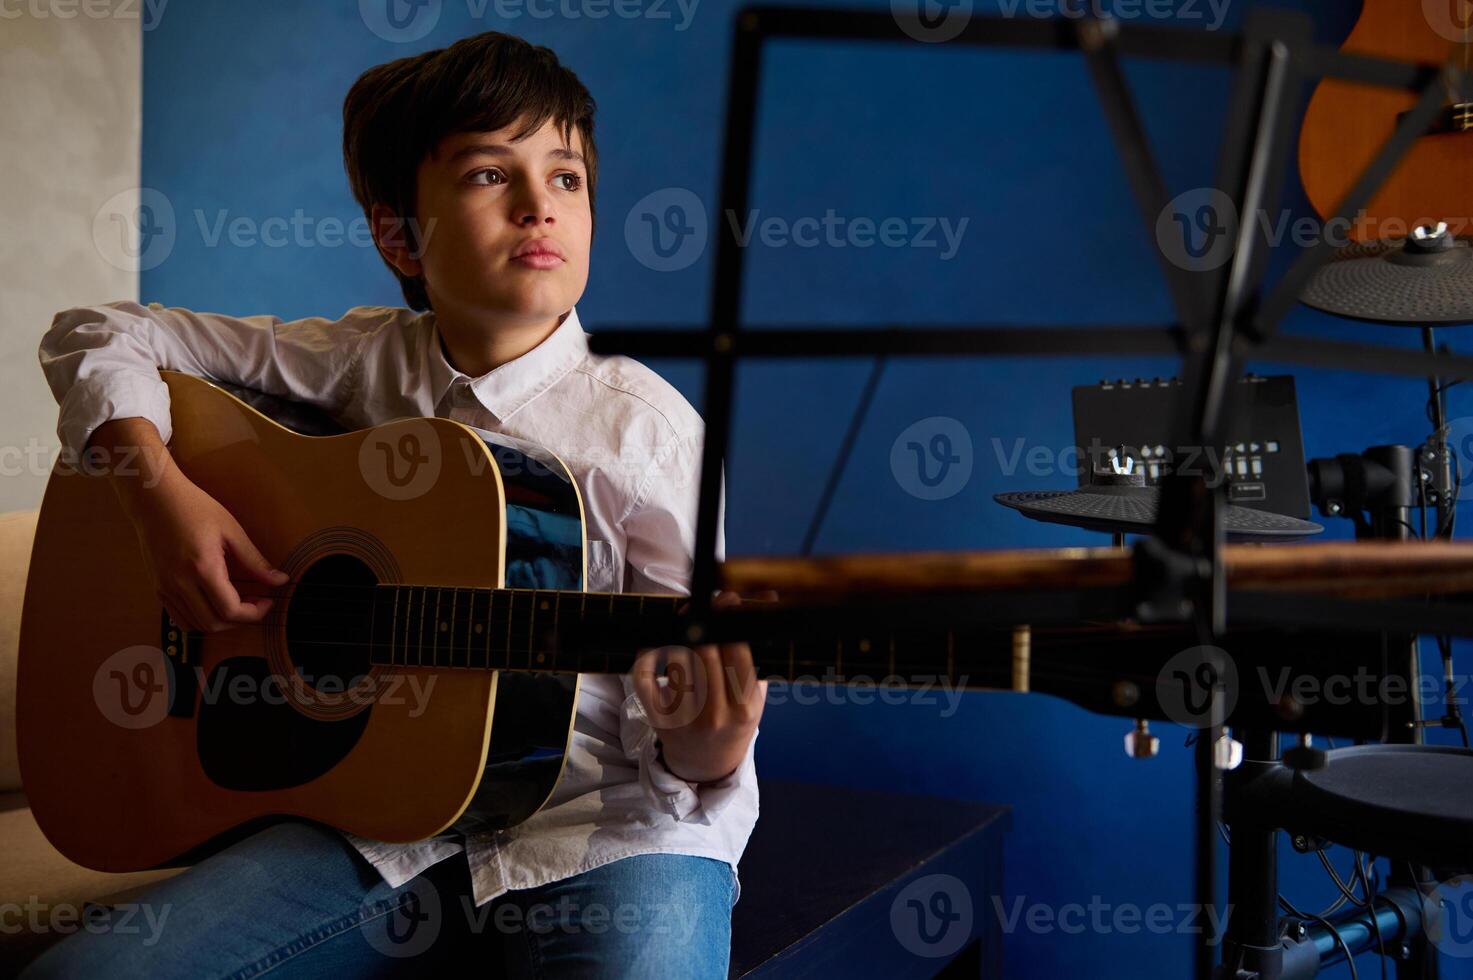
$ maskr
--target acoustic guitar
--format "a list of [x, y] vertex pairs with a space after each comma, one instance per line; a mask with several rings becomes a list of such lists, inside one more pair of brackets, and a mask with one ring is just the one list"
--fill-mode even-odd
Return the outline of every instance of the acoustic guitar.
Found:
[[[1468, 235], [1473, 214], [1473, 99], [1468, 92], [1448, 92], [1448, 105], [1428, 132], [1418, 140], [1361, 216], [1352, 216], [1351, 238], [1356, 241], [1403, 238], [1418, 226], [1446, 221], [1453, 235]], [[1328, 220], [1417, 99], [1413, 93], [1327, 78], [1315, 89], [1302, 126], [1299, 153], [1300, 175], [1310, 202], [1321, 217]], [[1343, 47], [1345, 52], [1428, 64], [1454, 63], [1466, 72], [1473, 67], [1473, 4], [1460, 0], [1365, 0], [1362, 14]]]
[[[684, 596], [587, 592], [585, 520], [578, 485], [558, 456], [533, 445], [444, 418], [403, 418], [351, 433], [311, 408], [219, 382], [161, 370], [171, 397], [171, 454], [185, 475], [230, 511], [271, 563], [289, 574], [263, 622], [207, 634], [184, 631], [168, 619], [143, 560], [139, 539], [105, 476], [58, 461], [43, 497], [28, 576], [19, 643], [17, 725], [23, 784], [38, 825], [57, 850], [78, 864], [110, 873], [186, 865], [285, 816], [302, 816], [375, 840], [397, 842], [515, 826], [546, 805], [565, 764], [580, 674], [628, 672], [647, 634], [677, 642]], [[788, 624], [751, 643], [758, 676], [909, 685], [935, 699], [941, 686], [1051, 693], [1098, 711], [1139, 718], [1175, 717], [1165, 701], [1187, 697], [1197, 665], [1180, 659], [1196, 642], [1180, 629], [1109, 622], [957, 631], [931, 623], [862, 620], [857, 609], [830, 631], [809, 624], [841, 619], [807, 615], [825, 600], [809, 577], [795, 585], [811, 606], [774, 602]], [[1115, 591], [1128, 584], [1127, 558], [1076, 550], [992, 555], [976, 585], [1008, 601], [1008, 589], [1057, 589], [1056, 610], [1067, 609], [1081, 588]], [[1353, 651], [1379, 658], [1378, 643], [1275, 632], [1229, 648], [1243, 670], [1320, 656], [1342, 669]], [[1381, 724], [1370, 708], [1357, 718], [1310, 703], [1296, 719], [1317, 732], [1361, 735]], [[1283, 724], [1280, 705], [1243, 700], [1244, 722]]]
[[[144, 565], [137, 535], [104, 476], [57, 462], [38, 516], [20, 635], [17, 718], [22, 781], [39, 826], [57, 850], [82, 866], [115, 872], [188, 864], [282, 816], [305, 816], [374, 840], [397, 842], [514, 826], [546, 804], [563, 769], [581, 673], [629, 671], [638, 648], [613, 641], [635, 621], [676, 639], [676, 617], [685, 596], [586, 592], [584, 513], [578, 485], [555, 453], [444, 418], [407, 418], [348, 433], [311, 407], [182, 373], [161, 371], [171, 396], [171, 455], [185, 474], [230, 511], [270, 561], [290, 575], [263, 622], [210, 634], [183, 631], [167, 616]], [[897, 648], [893, 639], [801, 635], [753, 644], [762, 676], [809, 676], [842, 666], [874, 676], [936, 679], [956, 666], [951, 634], [933, 630], [925, 641]]]

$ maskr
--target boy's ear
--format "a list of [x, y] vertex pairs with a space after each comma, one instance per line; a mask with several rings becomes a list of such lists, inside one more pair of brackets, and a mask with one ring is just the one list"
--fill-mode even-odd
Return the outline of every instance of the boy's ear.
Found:
[[412, 222], [407, 222], [386, 205], [374, 204], [370, 212], [370, 223], [373, 237], [381, 255], [401, 274], [412, 279], [422, 274], [421, 257], [423, 246], [414, 233]]

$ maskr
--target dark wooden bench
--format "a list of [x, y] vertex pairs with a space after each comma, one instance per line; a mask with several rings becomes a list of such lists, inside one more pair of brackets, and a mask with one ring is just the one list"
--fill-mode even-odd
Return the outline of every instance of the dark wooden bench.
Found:
[[772, 780], [761, 781], [761, 814], [740, 865], [742, 896], [733, 910], [730, 977], [822, 977], [826, 980], [856, 976], [915, 977], [1001, 976], [1001, 930], [993, 903], [1003, 890], [1003, 837], [1010, 825], [1010, 810], [990, 804]]

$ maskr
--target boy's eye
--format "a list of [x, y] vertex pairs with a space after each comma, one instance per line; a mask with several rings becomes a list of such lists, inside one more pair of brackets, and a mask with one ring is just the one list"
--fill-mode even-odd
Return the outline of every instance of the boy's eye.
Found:
[[[472, 184], [485, 185], [489, 186], [506, 182], [506, 177], [497, 168], [484, 168], [467, 175], [466, 180]], [[576, 191], [582, 187], [583, 179], [581, 175], [574, 172], [565, 172], [557, 175], [555, 179], [566, 182], [562, 186], [565, 191]]]

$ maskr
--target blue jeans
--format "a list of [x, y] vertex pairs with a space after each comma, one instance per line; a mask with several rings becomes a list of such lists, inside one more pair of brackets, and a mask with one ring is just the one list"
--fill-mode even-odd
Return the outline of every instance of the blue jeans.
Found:
[[464, 854], [452, 855], [396, 890], [335, 830], [310, 820], [290, 819], [253, 834], [118, 907], [108, 919], [82, 916], [75, 932], [48, 949], [22, 973], [22, 979], [114, 977], [181, 978], [300, 978], [415, 977], [438, 974], [525, 977], [726, 977], [735, 879], [728, 864], [714, 859], [665, 854], [632, 856], [539, 888], [509, 892], [477, 909]]

